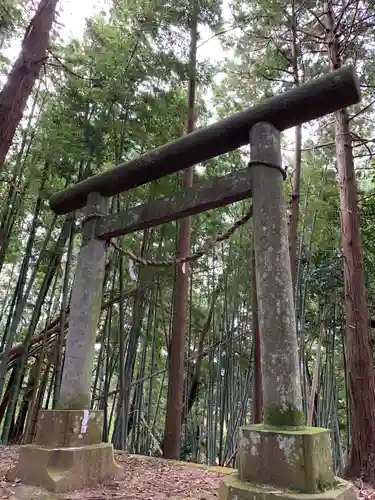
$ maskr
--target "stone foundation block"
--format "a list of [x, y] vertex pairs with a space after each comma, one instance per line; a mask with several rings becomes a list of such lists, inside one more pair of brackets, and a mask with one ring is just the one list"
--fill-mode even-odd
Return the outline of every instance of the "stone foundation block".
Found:
[[295, 430], [287, 430], [267, 427], [262, 424], [241, 427], [240, 432], [238, 459], [238, 467], [239, 477], [241, 481], [267, 485], [299, 491], [303, 493], [316, 493], [331, 487], [334, 482], [334, 475], [332, 469], [332, 459], [330, 439], [330, 433], [328, 429], [303, 427]]
[[124, 477], [124, 470], [115, 462], [112, 444], [102, 443], [83, 447], [59, 448], [47, 448], [34, 445], [27, 445], [20, 447], [19, 460], [15, 467], [7, 473], [7, 480], [12, 481], [19, 480], [24, 484], [41, 487], [53, 492], [62, 493], [95, 485], [102, 482], [115, 479], [119, 480]]
[[226, 477], [221, 481], [219, 496], [219, 500], [357, 500], [356, 491], [353, 484], [336, 477], [333, 488], [325, 491], [314, 494], [298, 493], [294, 491], [282, 490], [270, 487], [257, 485], [253, 483], [249, 483], [240, 481], [239, 476], [235, 474]]
[[35, 443], [43, 447], [78, 447], [100, 444], [102, 440], [103, 418], [103, 412], [90, 410], [44, 410], [40, 412], [37, 428]]

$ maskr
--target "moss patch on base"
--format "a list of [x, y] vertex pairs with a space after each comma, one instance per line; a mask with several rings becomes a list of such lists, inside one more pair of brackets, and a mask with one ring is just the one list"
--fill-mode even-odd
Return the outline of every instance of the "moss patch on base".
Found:
[[302, 426], [294, 427], [290, 426], [286, 427], [275, 426], [264, 423], [259, 424], [253, 424], [250, 426], [245, 426], [245, 428], [250, 428], [259, 432], [267, 432], [265, 433], [274, 432], [279, 434], [292, 435], [303, 435], [307, 434], [310, 435], [315, 433], [318, 434], [323, 431], [327, 431], [327, 429], [319, 427], [314, 427]]
[[271, 408], [264, 408], [264, 420], [265, 424], [272, 426], [281, 427], [299, 427], [305, 425], [305, 417], [303, 412], [293, 407], [289, 407], [284, 409], [276, 407]]
[[335, 478], [335, 487], [324, 492], [313, 494], [300, 493], [286, 489], [280, 489], [269, 486], [264, 486], [252, 483], [241, 481], [235, 473], [223, 479], [220, 486], [219, 500], [356, 500], [356, 491], [353, 484], [339, 478]]
[[240, 435], [238, 457], [239, 478], [243, 481], [264, 484], [271, 484], [276, 487], [287, 488], [306, 493], [316, 493], [333, 486], [334, 477], [332, 469], [332, 457], [330, 441], [330, 433], [328, 429], [302, 427], [295, 430], [279, 428], [259, 424], [244, 427], [240, 429]]

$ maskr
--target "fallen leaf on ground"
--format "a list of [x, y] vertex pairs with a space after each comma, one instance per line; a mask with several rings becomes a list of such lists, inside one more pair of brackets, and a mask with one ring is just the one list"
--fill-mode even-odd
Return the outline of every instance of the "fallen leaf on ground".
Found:
[[[61, 497], [65, 500], [186, 500], [217, 500], [220, 481], [222, 475], [203, 469], [170, 463], [161, 459], [152, 459], [130, 456], [123, 454], [116, 455], [116, 461], [124, 467], [125, 477], [122, 481], [110, 481], [101, 485], [65, 494]], [[16, 489], [13, 484], [5, 481], [4, 474], [17, 461], [17, 448], [0, 446], [0, 477], [0, 488], [0, 500], [10, 499], [11, 491]], [[57, 499], [61, 496], [54, 494]]]

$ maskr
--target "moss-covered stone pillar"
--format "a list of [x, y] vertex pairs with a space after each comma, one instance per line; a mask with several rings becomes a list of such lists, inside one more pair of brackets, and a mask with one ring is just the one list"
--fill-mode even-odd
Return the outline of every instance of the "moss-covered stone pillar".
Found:
[[82, 239], [82, 245], [79, 254], [72, 292], [69, 317], [69, 324], [63, 373], [58, 405], [58, 409], [73, 410], [81, 410], [89, 408], [95, 341], [100, 312], [102, 297], [102, 290], [105, 267], [106, 242], [95, 237], [96, 225], [101, 216], [106, 213], [106, 200], [99, 193], [90, 193], [87, 200], [85, 221], [83, 226]]
[[281, 165], [280, 132], [270, 123], [258, 123], [250, 131], [251, 160], [250, 164], [253, 206], [254, 240], [256, 267], [256, 273], [262, 364], [264, 411], [264, 423], [241, 427], [239, 434], [239, 443], [237, 455], [237, 471], [222, 480], [219, 495], [219, 500], [323, 500], [356, 500], [356, 492], [352, 484], [334, 477], [332, 466], [332, 454], [329, 429], [304, 427], [300, 381], [299, 361], [293, 299], [285, 203], [283, 191], [283, 172]]
[[289, 250], [285, 202], [283, 188], [283, 173], [281, 166], [280, 132], [270, 123], [258, 123], [250, 130], [253, 213], [257, 292], [258, 300], [261, 348], [264, 412], [264, 424], [282, 427], [300, 426], [304, 424], [300, 379], [299, 362]]
[[82, 234], [82, 240], [71, 297], [68, 334], [63, 375], [57, 410], [44, 410], [40, 412], [35, 444], [20, 447], [18, 462], [7, 474], [7, 479], [13, 481], [18, 478], [23, 484], [39, 486], [55, 492], [66, 492], [91, 486], [107, 480], [120, 479], [124, 477], [124, 469], [115, 463], [112, 443], [102, 443], [103, 419], [103, 412], [99, 410], [89, 410], [95, 340], [101, 305], [105, 264], [106, 242], [96, 238], [96, 225], [101, 216], [106, 213], [106, 203], [100, 194], [92, 193], [88, 196]]

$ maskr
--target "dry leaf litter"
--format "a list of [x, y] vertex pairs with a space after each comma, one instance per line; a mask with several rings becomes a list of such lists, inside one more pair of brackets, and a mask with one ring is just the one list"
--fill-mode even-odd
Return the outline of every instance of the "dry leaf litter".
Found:
[[[106, 499], [137, 500], [217, 500], [221, 475], [217, 473], [198, 468], [181, 465], [181, 466], [159, 459], [152, 459], [116, 454], [116, 461], [124, 467], [126, 477], [121, 481], [111, 481], [98, 486], [62, 495], [53, 494], [53, 498], [62, 498], [66, 500], [102, 500]], [[43, 497], [37, 488], [30, 499], [30, 489], [28, 489], [28, 498], [24, 497], [27, 493], [22, 493], [22, 485], [14, 484], [5, 481], [4, 474], [17, 461], [17, 448], [0, 446], [0, 499], [18, 500], [18, 498], [32, 500]]]
[[[116, 454], [116, 461], [123, 466], [125, 471], [125, 478], [121, 481], [111, 481], [102, 485], [62, 495], [54, 494], [52, 498], [60, 498], [66, 500], [103, 500], [107, 499], [142, 500], [217, 500], [221, 475], [204, 469], [182, 465], [181, 466], [162, 460], [145, 458]], [[43, 497], [42, 492], [36, 488], [32, 490], [21, 485], [7, 482], [4, 477], [5, 473], [17, 461], [17, 448], [0, 446], [0, 500], [36, 500]], [[375, 489], [359, 480], [355, 484], [357, 491], [358, 500], [375, 500]]]

